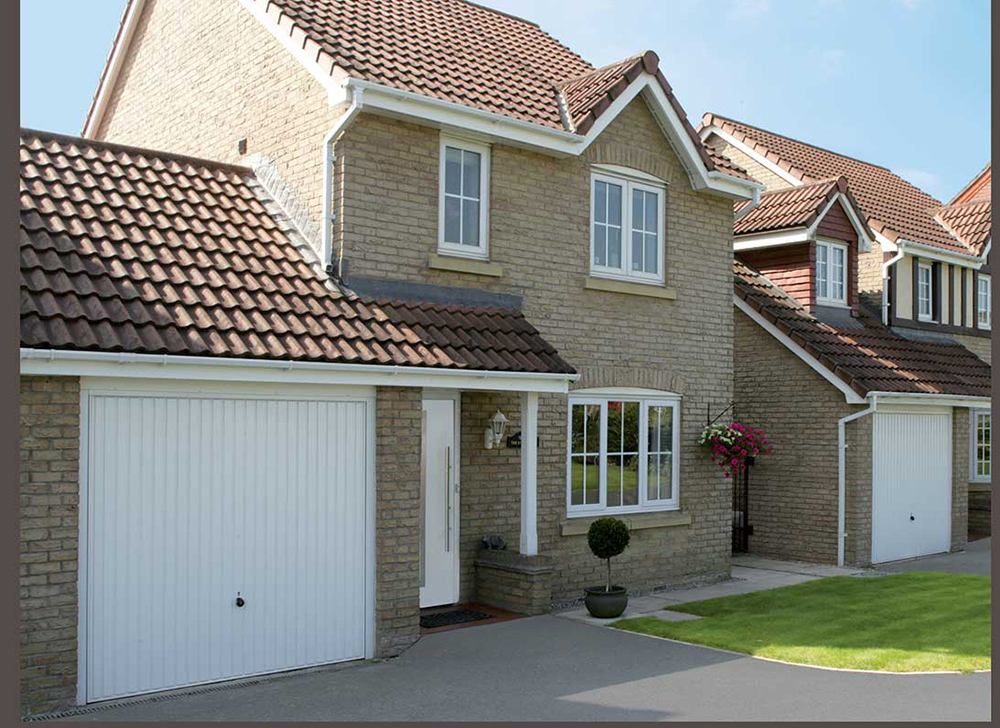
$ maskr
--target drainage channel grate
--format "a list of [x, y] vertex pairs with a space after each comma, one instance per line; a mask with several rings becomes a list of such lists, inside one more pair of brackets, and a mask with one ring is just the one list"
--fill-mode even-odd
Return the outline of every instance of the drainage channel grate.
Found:
[[378, 659], [361, 661], [288, 671], [283, 673], [229, 681], [186, 689], [122, 699], [77, 707], [49, 713], [27, 715], [21, 718], [21, 722], [47, 722], [124, 707], [129, 707], [166, 701], [182, 697], [213, 693], [261, 685], [323, 671], [337, 671], [359, 665], [376, 663]]

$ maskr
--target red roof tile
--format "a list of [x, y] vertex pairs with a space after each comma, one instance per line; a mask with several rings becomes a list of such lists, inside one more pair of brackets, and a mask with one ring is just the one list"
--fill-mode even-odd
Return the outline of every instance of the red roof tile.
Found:
[[[829, 202], [839, 194], [844, 194], [851, 206], [861, 212], [850, 193], [846, 177], [840, 177], [803, 186], [769, 191], [761, 194], [759, 204], [734, 222], [734, 234], [739, 235], [767, 232], [811, 226], [824, 210]], [[734, 205], [734, 210], [737, 214], [750, 204], [750, 200], [741, 200]]]
[[941, 206], [940, 202], [884, 167], [864, 162], [741, 122], [706, 112], [699, 129], [716, 125], [798, 179], [808, 184], [824, 179], [845, 176], [858, 203], [867, 216], [870, 227], [893, 242], [899, 238], [922, 244], [967, 254], [971, 252], [964, 243], [952, 236], [935, 221], [934, 214]]
[[971, 202], [991, 201], [991, 162], [987, 164], [948, 204], [950, 205]]
[[738, 258], [734, 262], [735, 294], [772, 323], [862, 396], [873, 391], [943, 394], [989, 397], [991, 393], [991, 367], [960, 345], [907, 339], [876, 323], [858, 319], [859, 328], [839, 328], [823, 322], [811, 315], [794, 299], [767, 278]]
[[248, 168], [22, 129], [20, 140], [20, 251], [21, 343], [23, 347], [418, 366], [536, 372], [573, 372], [518, 311], [367, 300], [337, 287], [318, 269], [315, 256]]
[[976, 255], [981, 255], [987, 242], [991, 237], [991, 227], [992, 217], [990, 200], [982, 201], [953, 204], [942, 207], [935, 216], [942, 226], [959, 239]]

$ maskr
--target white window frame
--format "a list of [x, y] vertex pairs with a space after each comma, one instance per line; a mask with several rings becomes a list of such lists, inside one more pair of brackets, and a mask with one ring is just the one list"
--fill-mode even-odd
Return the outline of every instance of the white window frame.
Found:
[[[680, 476], [680, 454], [681, 396], [673, 393], [647, 392], [636, 393], [627, 391], [622, 393], [593, 394], [570, 394], [567, 408], [566, 485], [566, 505], [568, 518], [602, 515], [631, 514], [643, 512], [653, 512], [679, 509]], [[640, 407], [639, 434], [638, 505], [607, 507], [608, 402], [638, 402]], [[574, 405], [600, 405], [599, 500], [597, 504], [572, 504], [572, 434]], [[671, 473], [672, 497], [668, 499], [648, 499], [648, 408], [657, 406], [672, 407]]]
[[[849, 250], [847, 244], [835, 241], [819, 239], [816, 243], [816, 280], [817, 304], [846, 307], [849, 283]], [[834, 268], [833, 260], [835, 250], [843, 255], [842, 274], [843, 272], [842, 289], [843, 296], [838, 297], [829, 295], [834, 285], [834, 280], [832, 275]], [[819, 272], [820, 258], [819, 251], [825, 248], [827, 258], [826, 262], [827, 272], [826, 280], [827, 292], [825, 296], [820, 296], [820, 276]]]
[[[490, 176], [490, 145], [441, 134], [439, 152], [439, 210], [438, 253], [444, 255], [489, 260], [489, 218], [490, 196], [489, 180]], [[445, 241], [445, 210], [446, 188], [445, 182], [446, 166], [446, 149], [449, 147], [480, 154], [481, 163], [480, 170], [480, 185], [479, 246], [473, 246]]]
[[[917, 289], [914, 293], [916, 303], [917, 317], [919, 321], [933, 322], [934, 281], [933, 266], [927, 263], [918, 262]], [[927, 272], [927, 312], [924, 313], [921, 306], [923, 299], [921, 295], [921, 291], [923, 284], [922, 278], [925, 271]]]
[[[605, 166], [595, 166], [591, 172], [590, 197], [590, 224], [589, 271], [592, 276], [661, 286], [665, 280], [665, 216], [666, 184], [647, 174], [636, 171], [630, 174], [628, 169]], [[621, 268], [595, 265], [595, 215], [594, 200], [597, 181], [622, 186], [621, 234]], [[635, 189], [657, 195], [657, 240], [658, 264], [656, 273], [632, 270], [632, 193]]]
[[[977, 325], [979, 329], [991, 329], [991, 276], [989, 275], [980, 273], [977, 278], [976, 307]], [[985, 308], [982, 307], [984, 295], [982, 289], [985, 287]]]
[[[991, 410], [972, 408], [970, 412], [970, 421], [969, 478], [970, 482], [991, 483], [992, 459], [992, 433]], [[978, 440], [978, 431], [980, 423], [984, 418], [990, 431], [990, 475], [979, 475]]]

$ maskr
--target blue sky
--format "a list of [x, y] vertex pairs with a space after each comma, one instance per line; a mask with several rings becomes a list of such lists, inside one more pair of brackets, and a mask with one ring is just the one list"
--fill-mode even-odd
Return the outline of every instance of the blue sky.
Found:
[[[950, 198], [988, 162], [990, 153], [990, 9], [988, 0], [631, 0], [627, 5], [617, 0], [479, 0], [484, 4], [533, 20], [592, 63], [602, 65], [650, 48], [660, 55], [662, 69], [694, 124], [708, 109], [889, 168], [940, 199]], [[124, 0], [21, 0], [21, 124], [64, 133], [78, 134], [113, 38]]]

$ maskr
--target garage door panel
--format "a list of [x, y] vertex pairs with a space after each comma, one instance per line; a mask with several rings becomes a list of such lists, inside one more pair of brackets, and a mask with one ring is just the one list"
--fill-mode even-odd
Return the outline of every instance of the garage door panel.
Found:
[[[86, 681], [89, 701], [329, 662], [364, 657], [366, 623], [366, 532], [367, 404], [363, 401], [315, 401], [239, 398], [91, 394], [89, 400], [87, 622]], [[237, 594], [245, 600], [245, 607], [236, 606]]]
[[874, 439], [872, 512], [872, 560], [877, 563], [948, 551], [950, 546], [951, 504], [951, 413], [913, 412], [879, 412], [874, 417]]

